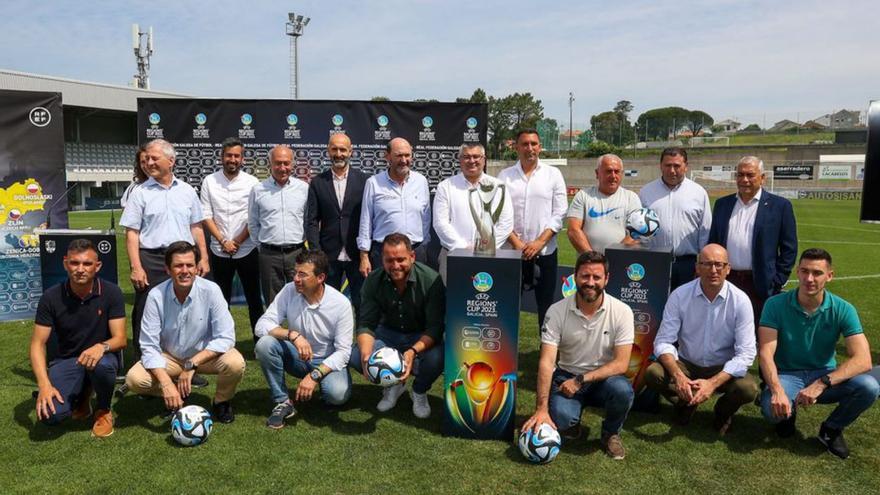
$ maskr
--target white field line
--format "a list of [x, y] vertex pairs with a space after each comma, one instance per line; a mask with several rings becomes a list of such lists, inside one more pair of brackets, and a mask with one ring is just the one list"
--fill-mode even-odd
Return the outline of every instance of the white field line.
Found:
[[[880, 274], [870, 274], [868, 275], [849, 276], [835, 277], [833, 278], [832, 283], [837, 281], [854, 280], [867, 279], [876, 278], [880, 278]], [[797, 282], [797, 279], [789, 279], [785, 285], [789, 285]]]
[[873, 246], [880, 246], [880, 242], [877, 243], [861, 242], [843, 241], [825, 240], [803, 239], [799, 239], [799, 242], [804, 243], [830, 244], [856, 245]]
[[833, 229], [842, 230], [846, 230], [860, 232], [864, 232], [871, 233], [880, 234], [880, 230], [862, 229], [849, 227], [845, 227], [829, 225], [818, 224], [802, 223], [798, 223], [798, 225], [812, 227], [817, 227]]

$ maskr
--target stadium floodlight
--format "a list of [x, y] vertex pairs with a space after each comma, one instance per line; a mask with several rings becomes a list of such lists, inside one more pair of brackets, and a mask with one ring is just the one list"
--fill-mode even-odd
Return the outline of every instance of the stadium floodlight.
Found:
[[136, 60], [137, 68], [137, 73], [134, 77], [132, 82], [135, 87], [142, 89], [150, 89], [149, 75], [150, 59], [153, 53], [153, 30], [150, 26], [147, 31], [140, 31], [138, 24], [132, 24], [132, 45]]
[[299, 99], [298, 57], [298, 38], [303, 35], [304, 28], [310, 23], [310, 18], [290, 12], [288, 15], [288, 21], [286, 24], [286, 33], [290, 38], [290, 95], [292, 99]]

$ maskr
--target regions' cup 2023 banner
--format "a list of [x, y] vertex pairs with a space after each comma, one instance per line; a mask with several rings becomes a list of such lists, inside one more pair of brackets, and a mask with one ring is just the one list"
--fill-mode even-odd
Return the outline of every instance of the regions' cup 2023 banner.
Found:
[[353, 142], [352, 165], [368, 174], [384, 171], [386, 143], [395, 137], [403, 137], [412, 144], [414, 153], [413, 168], [426, 176], [432, 191], [441, 180], [455, 174], [458, 168], [457, 149], [464, 142], [486, 143], [487, 105], [480, 104], [393, 102], [330, 101], [179, 99], [138, 99], [138, 136], [141, 143], [158, 137], [174, 143], [178, 153], [174, 173], [198, 189], [203, 177], [220, 168], [220, 142], [229, 137], [239, 138], [245, 145], [245, 171], [261, 177], [267, 177], [269, 149], [278, 144], [286, 144], [293, 150], [297, 176], [306, 180], [330, 166], [326, 146], [331, 135], [344, 132]]
[[0, 321], [14, 320], [31, 318], [35, 313], [39, 298], [43, 291], [40, 279], [39, 242], [33, 230], [46, 224], [48, 212], [52, 215], [51, 224], [54, 228], [67, 227], [67, 203], [63, 200], [66, 187], [63, 140], [63, 117], [60, 93], [0, 90]]

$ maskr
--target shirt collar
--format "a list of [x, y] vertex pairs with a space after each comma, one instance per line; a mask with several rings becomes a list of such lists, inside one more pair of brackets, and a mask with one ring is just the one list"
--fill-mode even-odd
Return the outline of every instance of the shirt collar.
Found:
[[[702, 286], [699, 277], [694, 282], [695, 285], [693, 293], [693, 297], [702, 297], [708, 301], [709, 299], [702, 290]], [[729, 282], [725, 280], [723, 284], [721, 289], [716, 297], [719, 297], [726, 300], [728, 298], [729, 288]]]
[[[518, 160], [515, 165], [520, 174], [524, 177], [525, 177], [525, 172], [522, 165], [520, 161]], [[535, 173], [539, 171], [539, 170], [543, 168], [543, 165], [540, 159], [538, 159], [533, 173]]]
[[601, 305], [597, 311], [591, 316], [588, 316], [581, 312], [577, 305], [577, 295], [576, 293], [569, 296], [569, 310], [575, 313], [581, 317], [589, 319], [595, 317], [606, 310], [609, 304], [609, 298], [607, 293], [603, 293], [603, 300]]
[[[166, 188], [165, 186], [159, 183], [153, 177], [149, 177], [143, 184], [144, 187], [150, 187], [154, 186], [162, 188]], [[168, 187], [169, 189], [177, 184], [179, 180], [176, 176], [172, 175], [172, 180]]]
[[[98, 276], [93, 281], [92, 287], [89, 293], [86, 297], [81, 299], [83, 301], [89, 300], [93, 297], [96, 297], [101, 295], [103, 291], [103, 287]], [[64, 285], [64, 288], [68, 296], [80, 299], [78, 295], [74, 291], [73, 292], [69, 277]]]
[[350, 170], [350, 166], [347, 166], [345, 172], [341, 177], [336, 174], [331, 167], [330, 171], [331, 175], [331, 176], [334, 180], [339, 181], [346, 180], [349, 174]]
[[[759, 189], [755, 195], [749, 202], [744, 204], [752, 204], [752, 203], [760, 201], [760, 200], [762, 196], [763, 188], [759, 188]], [[737, 198], [739, 203], [743, 204], [739, 194], [738, 192], [736, 196]]]
[[[826, 288], [823, 293], [823, 301], [813, 313], [816, 314], [830, 309], [831, 305], [831, 294]], [[791, 306], [795, 307], [800, 312], [806, 314], [806, 311], [800, 304], [797, 297], [799, 288], [797, 287], [789, 291], [791, 293], [789, 301]]]

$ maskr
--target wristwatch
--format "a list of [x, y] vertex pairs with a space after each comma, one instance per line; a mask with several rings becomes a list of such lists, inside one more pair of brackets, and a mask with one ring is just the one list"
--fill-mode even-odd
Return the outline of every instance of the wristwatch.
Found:
[[312, 379], [316, 382], [320, 382], [324, 376], [320, 369], [316, 368], [311, 371], [309, 375], [311, 379]]
[[575, 383], [579, 386], [583, 386], [585, 382], [585, 374], [579, 374], [575, 376]]
[[184, 371], [193, 371], [197, 369], [198, 365], [191, 360], [187, 359], [184, 363]]
[[819, 379], [821, 383], [823, 383], [827, 388], [831, 388], [832, 384], [830, 376], [826, 374]]

